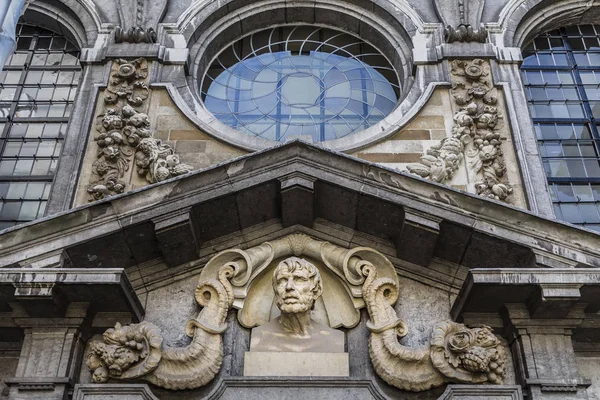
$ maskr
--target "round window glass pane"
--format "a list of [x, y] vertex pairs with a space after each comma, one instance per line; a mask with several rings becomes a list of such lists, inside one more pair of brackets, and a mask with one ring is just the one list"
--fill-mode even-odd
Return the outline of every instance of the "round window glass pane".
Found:
[[256, 33], [233, 44], [219, 55], [205, 76], [202, 94], [205, 105], [220, 121], [242, 132], [270, 140], [283, 141], [291, 136], [308, 135], [315, 141], [332, 140], [365, 129], [381, 120], [393, 110], [399, 97], [399, 88], [396, 74], [387, 60], [372, 46], [348, 34], [324, 28], [323, 27], [282, 27]]

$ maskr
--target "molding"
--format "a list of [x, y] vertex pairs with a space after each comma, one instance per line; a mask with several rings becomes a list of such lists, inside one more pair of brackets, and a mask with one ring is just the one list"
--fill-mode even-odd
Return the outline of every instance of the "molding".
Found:
[[[407, 22], [414, 24], [413, 30], [415, 28], [422, 32], [432, 32], [438, 29], [438, 24], [425, 22], [419, 14], [408, 2], [396, 0], [393, 0], [380, 3], [377, 5], [394, 17], [398, 12], [406, 17], [406, 19], [395, 17], [398, 23], [406, 25]], [[187, 27], [199, 27], [202, 21], [196, 20], [211, 14], [217, 10], [212, 4], [212, 0], [204, 0], [194, 2], [181, 14], [177, 21], [177, 27], [181, 32], [189, 31]], [[326, 5], [331, 3], [331, 1], [327, 2], [320, 0], [312, 4], [319, 5], [322, 3]], [[221, 2], [220, 7], [226, 7], [232, 0]]]
[[400, 173], [396, 171], [297, 141], [238, 158], [226, 163], [124, 194], [5, 230], [1, 236], [0, 265], [6, 266], [32, 259], [62, 248], [66, 248], [115, 233], [178, 209], [189, 207], [271, 181], [294, 172], [300, 172], [326, 182], [360, 194], [377, 196], [383, 201], [414, 209], [511, 243], [517, 243], [538, 251], [558, 254], [583, 266], [600, 266], [600, 256], [598, 248], [598, 234], [558, 221], [547, 219], [523, 210]]
[[[115, 304], [104, 304], [103, 299], [95, 298], [92, 292], [86, 289], [93, 285], [100, 285], [106, 289], [113, 286], [117, 292], [113, 294], [122, 300], [126, 306], [128, 311], [133, 314], [134, 319], [139, 320], [143, 318], [144, 310], [127, 277], [124, 269], [89, 269], [67, 268], [1, 268], [0, 273], [0, 286], [15, 286], [15, 291], [13, 295], [16, 299], [23, 296], [29, 287], [29, 298], [32, 293], [37, 296], [46, 297], [51, 301], [54, 296], [51, 289], [55, 287], [61, 289], [61, 295], [68, 299], [70, 292], [69, 287], [73, 287], [77, 294], [77, 302], [87, 301], [93, 304], [94, 310], [103, 311]], [[89, 297], [85, 299], [81, 298], [87, 295]], [[3, 300], [9, 300], [6, 296]], [[51, 290], [40, 290], [47, 288]]]
[[231, 377], [220, 380], [218, 385], [204, 398], [207, 400], [219, 400], [229, 388], [239, 388], [244, 389], [251, 388], [255, 389], [275, 387], [276, 388], [292, 388], [305, 389], [310, 388], [329, 389], [329, 393], [338, 390], [342, 390], [340, 396], [347, 397], [348, 388], [358, 390], [363, 389], [368, 391], [374, 400], [390, 400], [390, 398], [383, 394], [377, 385], [370, 380], [351, 378], [331, 378], [297, 377], [293, 378], [281, 377], [283, 378], [273, 377], [267, 379], [259, 377], [258, 378], [248, 377]]
[[479, 399], [483, 400], [492, 397], [497, 400], [501, 399], [512, 400], [522, 400], [523, 398], [521, 387], [516, 385], [491, 386], [487, 385], [448, 385], [445, 391], [437, 400], [472, 400]]
[[[596, 268], [498, 268], [496, 269], [474, 269], [470, 270], [461, 290], [454, 303], [451, 310], [451, 317], [456, 320], [465, 312], [497, 312], [506, 303], [512, 303], [519, 302], [516, 296], [524, 301], [529, 302], [530, 312], [534, 312], [539, 304], [533, 300], [542, 299], [542, 304], [551, 302], [564, 303], [565, 313], [580, 307], [589, 306], [595, 309], [600, 308], [600, 301], [593, 291], [585, 291], [585, 288], [600, 287], [600, 269]], [[495, 295], [493, 300], [496, 310], [489, 310], [491, 301], [478, 303], [493, 286]]]
[[103, 398], [100, 396], [117, 396], [126, 400], [159, 400], [158, 397], [154, 396], [147, 384], [76, 384], [74, 389], [73, 400], [85, 400], [90, 399], [99, 400]]

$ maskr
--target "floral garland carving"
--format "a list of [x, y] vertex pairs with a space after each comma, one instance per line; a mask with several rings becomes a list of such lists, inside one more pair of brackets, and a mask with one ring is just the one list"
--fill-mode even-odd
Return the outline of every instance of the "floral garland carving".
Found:
[[138, 175], [143, 176], [150, 184], [190, 172], [193, 167], [181, 163], [171, 147], [152, 137], [152, 132], [148, 115], [143, 112], [147, 106], [145, 102], [151, 93], [148, 84], [148, 64], [145, 59], [139, 58], [132, 61], [116, 60], [104, 98], [105, 110], [98, 117], [99, 121], [96, 127], [97, 135], [93, 138], [98, 147], [97, 158], [92, 165], [92, 173], [96, 179], [87, 186], [90, 201], [99, 200], [112, 195], [123, 193], [128, 187], [124, 174], [129, 171], [134, 158]]
[[488, 62], [480, 59], [469, 61], [457, 60], [451, 61], [451, 73], [454, 78], [450, 93], [459, 109], [454, 113], [453, 120], [452, 134], [431, 147], [420, 159], [420, 163], [408, 164], [407, 171], [436, 182], [445, 183], [451, 179], [465, 158], [471, 171], [478, 179], [475, 185], [476, 193], [482, 196], [508, 202], [508, 197], [512, 192], [512, 186], [505, 180], [506, 168], [503, 158], [499, 120], [503, 117], [497, 108], [498, 97], [497, 90], [492, 86]]

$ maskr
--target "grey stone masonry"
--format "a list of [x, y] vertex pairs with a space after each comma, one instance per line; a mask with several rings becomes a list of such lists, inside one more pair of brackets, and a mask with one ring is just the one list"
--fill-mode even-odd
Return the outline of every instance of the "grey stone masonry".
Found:
[[[524, 48], [542, 32], [575, 24], [597, 24], [600, 19], [599, 0], [29, 0], [21, 22], [40, 26], [67, 38], [80, 50], [81, 78], [66, 127], [61, 128], [62, 151], [43, 218], [0, 231], [0, 400], [306, 400], [483, 400], [596, 400], [600, 395], [600, 234], [557, 220], [521, 74]], [[217, 78], [215, 60], [224, 48], [267, 27], [325, 27], [363, 40], [386, 58], [399, 85], [396, 104], [387, 116], [365, 118], [356, 133], [316, 143], [302, 141], [303, 129], [283, 143], [231, 127], [212, 114], [204, 101], [208, 70]], [[348, 357], [348, 373], [335, 376], [257, 376], [243, 376], [253, 328], [279, 316], [270, 274], [282, 257], [309, 257], [322, 278], [322, 295], [305, 315], [338, 330]], [[32, 145], [49, 138], [16, 137], [8, 125], [59, 121], [41, 116], [45, 107], [53, 113], [53, 101], [10, 99], [11, 82], [3, 82], [1, 106], [31, 112], [31, 121], [0, 119], [0, 175], [1, 181], [22, 184], [23, 176], [4, 176], [7, 161], [17, 163], [23, 158], [7, 154], [7, 143]], [[0, 215], [10, 214], [10, 204], [41, 198], [7, 198], [0, 189]], [[30, 90], [56, 90], [41, 83], [21, 82]], [[382, 92], [376, 87], [362, 92], [377, 99]], [[334, 54], [345, 51], [333, 37]], [[346, 80], [349, 93], [357, 90]]]

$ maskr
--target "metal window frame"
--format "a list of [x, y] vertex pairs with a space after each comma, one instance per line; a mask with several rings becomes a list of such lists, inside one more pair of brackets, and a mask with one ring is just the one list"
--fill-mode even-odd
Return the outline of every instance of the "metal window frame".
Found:
[[[72, 43], [65, 46], [62, 50], [56, 49], [36, 49], [39, 39], [49, 37], [62, 37], [68, 42], [67, 38], [60, 34], [43, 28], [31, 25], [17, 24], [17, 40], [21, 35], [21, 27], [30, 26], [36, 32], [23, 35], [32, 39], [27, 50], [21, 49], [17, 50], [22, 54], [26, 54], [24, 65], [6, 65], [3, 71], [21, 71], [18, 83], [4, 85], [0, 82], [0, 88], [7, 87], [15, 87], [15, 93], [12, 99], [3, 103], [10, 103], [8, 115], [0, 118], [0, 124], [5, 124], [0, 131], [0, 160], [45, 160], [58, 162], [60, 156], [53, 155], [49, 156], [3, 156], [6, 143], [16, 141], [27, 141], [31, 140], [63, 142], [65, 135], [45, 138], [10, 137], [9, 133], [14, 124], [21, 123], [57, 123], [68, 124], [70, 116], [54, 117], [16, 117], [16, 111], [23, 103], [20, 99], [24, 89], [33, 87], [44, 88], [52, 88], [63, 87], [71, 89], [77, 89], [81, 80], [81, 74], [68, 84], [52, 83], [25, 83], [29, 71], [53, 71], [57, 73], [64, 71], [81, 72], [82, 68], [78, 61], [76, 65], [32, 65], [32, 61], [35, 54], [44, 53], [53, 53], [72, 54], [76, 48]], [[53, 183], [54, 173], [46, 175], [0, 175], [0, 182], [6, 183], [19, 182], [40, 182]], [[48, 198], [32, 199], [10, 199], [2, 197], [0, 201], [0, 207], [7, 203], [21, 202], [21, 206], [27, 202], [46, 202], [45, 209]], [[66, 109], [73, 105], [74, 101], [67, 99], [63, 101], [49, 100], [39, 101], [42, 105], [64, 104]], [[0, 219], [2, 225], [23, 223], [29, 221], [17, 218], [10, 220]], [[77, 58], [79, 57], [77, 49]]]
[[[549, 160], [597, 160], [600, 164], [600, 132], [599, 128], [600, 120], [594, 117], [585, 89], [586, 84], [583, 83], [580, 72], [594, 71], [600, 75], [600, 65], [578, 66], [575, 60], [575, 54], [590, 51], [573, 50], [567, 40], [577, 36], [567, 33], [566, 26], [543, 34], [548, 37], [560, 38], [564, 48], [555, 52], [566, 53], [570, 65], [566, 66], [558, 65], [521, 65], [522, 74], [528, 71], [568, 71], [572, 76], [575, 83], [567, 85], [576, 88], [585, 118], [532, 118], [534, 125], [541, 124], [585, 124], [590, 131], [591, 139], [538, 139], [538, 147], [547, 142], [566, 143], [594, 143], [597, 156], [574, 156], [544, 157], [540, 156], [542, 164]], [[576, 177], [556, 177], [546, 176], [551, 190], [554, 190], [553, 184], [600, 184], [600, 176]], [[528, 83], [524, 84], [525, 92], [529, 104], [535, 103], [535, 99], [530, 98], [528, 89], [534, 87], [562, 87], [562, 84], [556, 85], [544, 84], [544, 85]], [[583, 202], [567, 202], [556, 199], [553, 203], [555, 207], [561, 204], [578, 204]], [[595, 25], [596, 37], [600, 38], [600, 25]], [[591, 37], [591, 35], [583, 35], [578, 28], [580, 38]], [[530, 50], [532, 55], [536, 55], [538, 51], [534, 48]], [[599, 205], [600, 201], [582, 203]], [[552, 48], [542, 51], [552, 54]], [[585, 226], [586, 222], [574, 224]], [[531, 41], [531, 45], [541, 35]], [[592, 52], [600, 54], [600, 50]], [[589, 225], [599, 225], [593, 222]], [[600, 90], [600, 82], [597, 89]], [[524, 56], [528, 56], [527, 52]]]

